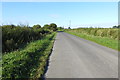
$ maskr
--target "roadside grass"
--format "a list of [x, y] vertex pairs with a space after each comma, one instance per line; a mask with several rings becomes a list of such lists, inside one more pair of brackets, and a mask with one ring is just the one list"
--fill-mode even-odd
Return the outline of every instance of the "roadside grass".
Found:
[[56, 34], [57, 33], [53, 33], [48, 35], [47, 36], [40, 40], [35, 41], [28, 44], [27, 45], [25, 48], [19, 51], [16, 51], [8, 53], [4, 55], [3, 54], [2, 61], [2, 78], [3, 80], [7, 80], [8, 78], [15, 79], [17, 78], [22, 79], [20, 78], [32, 79], [41, 78], [44, 73], [45, 68], [47, 59], [48, 59], [49, 55], [51, 52], [53, 45]]
[[84, 39], [92, 41], [104, 46], [114, 49], [120, 51], [120, 48], [118, 48], [118, 43], [119, 45], [120, 41], [116, 40], [106, 37], [95, 36], [81, 33], [68, 31], [64, 31], [67, 33], [77, 36], [81, 38], [85, 38]]
[[65, 30], [61, 29], [63, 30], [56, 30], [59, 32], [63, 32]]

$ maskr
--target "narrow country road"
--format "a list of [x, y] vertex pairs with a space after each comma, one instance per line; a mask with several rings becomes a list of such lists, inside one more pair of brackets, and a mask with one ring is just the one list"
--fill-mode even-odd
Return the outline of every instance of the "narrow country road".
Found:
[[50, 57], [48, 69], [45, 75], [46, 78], [118, 78], [118, 52], [112, 49], [102, 46], [90, 41], [86, 40], [83, 39], [67, 33], [63, 32], [58, 32], [58, 34], [57, 34], [53, 49], [53, 51]]

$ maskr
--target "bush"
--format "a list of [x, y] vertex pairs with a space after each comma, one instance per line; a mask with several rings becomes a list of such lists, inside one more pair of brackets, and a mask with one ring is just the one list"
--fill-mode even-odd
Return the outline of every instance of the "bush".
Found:
[[[5, 52], [9, 52], [19, 48], [21, 45], [25, 44], [34, 40], [36, 40], [40, 39], [45, 36], [45, 35], [51, 33], [47, 30], [45, 30], [42, 28], [38, 25], [34, 25], [34, 29], [29, 27], [24, 27], [26, 26], [22, 27], [13, 25], [3, 25], [2, 28], [2, 46], [3, 46], [2, 50], [3, 54]], [[39, 28], [37, 27], [39, 26]]]
[[76, 29], [72, 29], [67, 31], [81, 33], [91, 35], [104, 37], [108, 37], [114, 39], [119, 39], [120, 40], [119, 36], [118, 35], [118, 30], [120, 29], [116, 28], [80, 28]]

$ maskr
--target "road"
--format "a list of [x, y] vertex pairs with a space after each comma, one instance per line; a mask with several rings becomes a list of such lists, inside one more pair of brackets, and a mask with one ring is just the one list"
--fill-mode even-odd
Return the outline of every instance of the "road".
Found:
[[62, 32], [58, 32], [53, 48], [53, 51], [50, 57], [48, 69], [45, 75], [46, 78], [118, 78], [118, 52], [115, 50], [99, 45], [96, 43], [83, 39], [73, 35], [67, 34], [69, 33]]

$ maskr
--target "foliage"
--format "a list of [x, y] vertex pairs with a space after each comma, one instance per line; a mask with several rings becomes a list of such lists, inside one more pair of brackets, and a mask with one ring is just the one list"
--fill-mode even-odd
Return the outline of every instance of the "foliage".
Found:
[[55, 31], [57, 31], [57, 25], [54, 23], [52, 23], [49, 25], [50, 29], [50, 30]]
[[54, 23], [49, 24], [51, 25], [45, 24], [43, 27], [43, 28], [51, 31], [51, 32], [56, 31], [57, 31], [57, 25]]
[[74, 29], [68, 30], [68, 31], [81, 33], [89, 35], [98, 36], [102, 37], [106, 37], [111, 38], [116, 40], [120, 40], [120, 38], [118, 34], [118, 33], [120, 29], [108, 28], [77, 28], [79, 29]]
[[3, 55], [2, 68], [2, 78], [6, 80], [7, 80], [7, 78], [15, 79], [18, 78], [31, 78], [36, 79], [34, 78], [39, 78], [43, 75], [46, 64], [46, 60], [47, 60], [51, 51], [53, 44], [54, 39], [53, 41], [54, 37], [55, 39], [55, 33], [54, 33], [47, 35], [47, 36], [40, 40], [34, 41], [28, 44], [27, 45], [26, 47], [21, 50], [8, 53], [8, 54]]
[[93, 41], [97, 43], [108, 47], [111, 48], [115, 49], [120, 51], [120, 49], [118, 45], [120, 42], [120, 36], [118, 34], [119, 31], [120, 33], [119, 29], [107, 28], [81, 28], [77, 29], [69, 29], [68, 31], [68, 29], [64, 31], [66, 32], [77, 36], [85, 39]]
[[46, 24], [42, 27], [45, 29], [50, 29], [49, 25], [47, 24]]
[[68, 29], [71, 29], [69, 26]]
[[59, 30], [65, 29], [62, 27], [57, 27], [58, 31]]
[[2, 59], [3, 59], [2, 62], [0, 61], [2, 64], [2, 68], [0, 66], [0, 69], [2, 69], [2, 74], [2, 78], [7, 80], [9, 78], [13, 78], [11, 79], [18, 78], [40, 78], [43, 74], [45, 69], [46, 63], [47, 60], [51, 51], [53, 44], [53, 38], [55, 37], [55, 33], [49, 29], [42, 28], [39, 24], [38, 24], [31, 27], [23, 25], [16, 25], [18, 26], [12, 25], [4, 25], [0, 26], [2, 29], [2, 52], [7, 54], [3, 54]]
[[64, 28], [62, 27], [57, 27], [57, 31], [64, 31]]
[[34, 25], [33, 28], [36, 29], [40, 29], [42, 27], [38, 24], [36, 25]]
[[12, 25], [5, 25], [1, 26], [2, 28], [2, 50], [3, 54], [5, 52], [15, 51], [14, 50], [18, 49], [25, 44], [26, 44], [32, 41], [40, 39], [45, 36], [45, 35], [50, 33], [50, 31], [48, 30], [44, 30], [46, 29], [41, 28], [41, 26], [37, 24], [38, 25], [34, 25], [32, 29], [32, 27], [25, 27], [27, 26], [21, 27], [19, 24], [18, 26]]
[[113, 26], [113, 28], [120, 28], [120, 25], [116, 26]]

